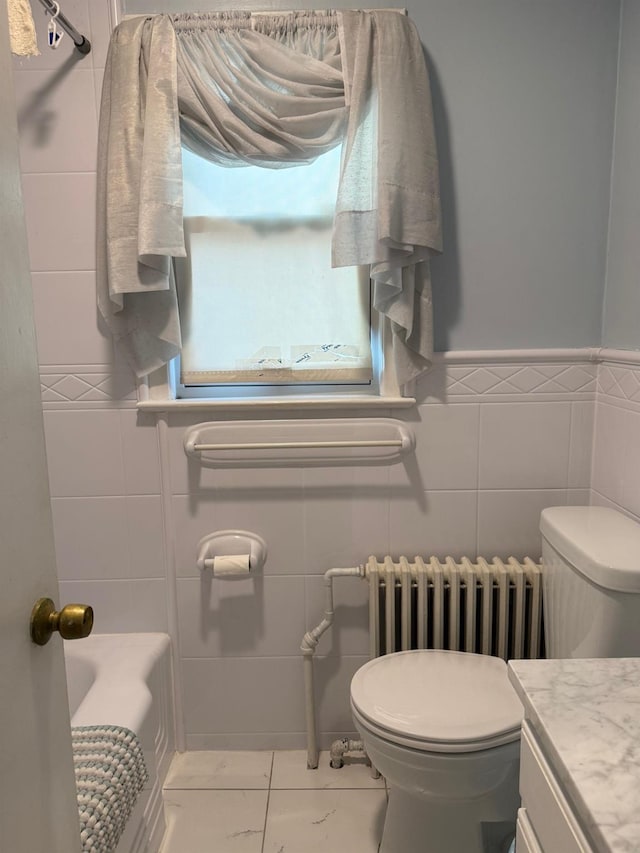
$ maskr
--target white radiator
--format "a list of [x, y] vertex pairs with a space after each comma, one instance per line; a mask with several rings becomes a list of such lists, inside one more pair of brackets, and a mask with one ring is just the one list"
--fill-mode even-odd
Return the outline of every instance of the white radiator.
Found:
[[541, 567], [527, 557], [521, 563], [512, 558], [505, 562], [495, 557], [491, 563], [480, 557], [475, 563], [463, 557], [458, 564], [448, 557], [442, 564], [434, 556], [426, 561], [419, 557], [411, 561], [404, 557], [395, 562], [388, 556], [381, 563], [371, 556], [364, 568], [369, 587], [370, 654], [374, 657], [394, 651], [426, 648], [455, 650], [495, 655], [504, 659], [537, 658], [544, 656], [542, 621], [542, 590]]

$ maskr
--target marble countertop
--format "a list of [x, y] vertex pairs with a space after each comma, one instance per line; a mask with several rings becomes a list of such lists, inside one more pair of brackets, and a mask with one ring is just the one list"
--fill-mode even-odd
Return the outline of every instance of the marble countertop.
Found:
[[638, 853], [640, 849], [640, 658], [596, 659], [513, 661], [509, 663], [509, 677], [525, 706], [526, 712], [565, 792], [596, 850], [608, 853]]

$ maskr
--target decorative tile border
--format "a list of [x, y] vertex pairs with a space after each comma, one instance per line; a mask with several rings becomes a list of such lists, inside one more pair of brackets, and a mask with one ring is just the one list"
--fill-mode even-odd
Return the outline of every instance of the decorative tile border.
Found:
[[420, 402], [429, 403], [446, 402], [450, 403], [475, 401], [490, 402], [578, 400], [595, 400], [598, 366], [591, 350], [524, 351], [506, 350], [487, 352], [458, 352], [439, 354], [434, 361], [434, 368], [420, 383], [416, 393]]
[[108, 365], [98, 366], [50, 366], [41, 368], [40, 377], [43, 409], [72, 408], [128, 408], [135, 407], [137, 400], [136, 395], [135, 380], [132, 374], [126, 371], [109, 369]]
[[599, 402], [635, 411], [640, 411], [640, 364], [602, 363], [599, 368], [598, 377], [597, 398]]
[[447, 392], [452, 397], [472, 394], [481, 396], [490, 395], [500, 395], [545, 394], [560, 395], [594, 393], [596, 388], [596, 364], [530, 364], [528, 365], [498, 365], [471, 367], [449, 366], [447, 373]]
[[609, 364], [601, 364], [598, 376], [598, 394], [632, 402], [640, 402], [640, 365], [631, 365]]
[[607, 402], [631, 408], [640, 407], [640, 351], [603, 348], [584, 348], [578, 349], [506, 350], [486, 351], [454, 351], [436, 354], [433, 369], [419, 384], [416, 395], [421, 403], [458, 402], [552, 401], [556, 400], [591, 401], [602, 398]]
[[[597, 396], [607, 402], [631, 408], [640, 408], [640, 352], [603, 349], [545, 350], [457, 351], [435, 354], [433, 369], [419, 382], [416, 394], [419, 403], [498, 402], [592, 401]], [[41, 367], [42, 402], [45, 409], [68, 408], [128, 408], [137, 406], [136, 380], [125, 366], [101, 365], [54, 365]]]

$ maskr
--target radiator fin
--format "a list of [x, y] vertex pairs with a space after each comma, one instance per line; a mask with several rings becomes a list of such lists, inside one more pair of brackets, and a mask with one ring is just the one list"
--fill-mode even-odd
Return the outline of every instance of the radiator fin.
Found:
[[448, 556], [442, 563], [437, 557], [409, 559], [403, 555], [396, 561], [387, 555], [382, 562], [371, 556], [365, 566], [369, 587], [370, 657], [401, 650], [426, 648], [455, 650], [495, 655], [505, 659], [544, 658], [541, 565], [528, 558], [520, 562], [511, 557], [505, 561], [495, 557], [491, 562], [480, 556], [475, 562], [464, 556], [458, 563]]

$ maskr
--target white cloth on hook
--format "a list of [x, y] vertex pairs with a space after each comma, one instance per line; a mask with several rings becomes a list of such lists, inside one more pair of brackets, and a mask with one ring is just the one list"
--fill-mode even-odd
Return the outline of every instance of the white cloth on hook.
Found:
[[35, 56], [39, 55], [33, 16], [29, 0], [8, 0], [8, 10], [10, 45], [11, 51], [15, 56]]
[[138, 375], [145, 375], [178, 354], [181, 346], [178, 307], [170, 259], [185, 256], [182, 210], [181, 143], [203, 157], [229, 165], [251, 164], [275, 168], [307, 162], [336, 145], [343, 144], [343, 163], [334, 221], [333, 266], [370, 265], [375, 308], [392, 323], [395, 370], [400, 385], [429, 368], [432, 351], [431, 292], [428, 265], [429, 255], [442, 250], [437, 160], [428, 77], [419, 37], [412, 21], [395, 11], [357, 11], [278, 13], [243, 12], [164, 15], [126, 20], [114, 31], [105, 73], [100, 125], [98, 171], [98, 303], [101, 312]]

